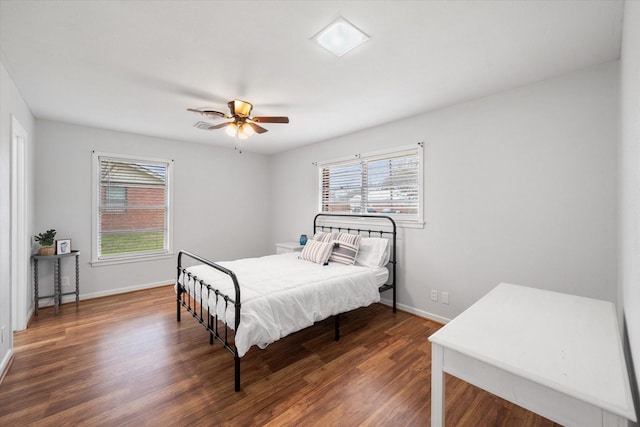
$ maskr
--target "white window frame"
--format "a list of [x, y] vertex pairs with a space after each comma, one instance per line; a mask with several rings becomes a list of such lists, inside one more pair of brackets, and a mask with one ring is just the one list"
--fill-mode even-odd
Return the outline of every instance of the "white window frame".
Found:
[[[141, 156], [118, 154], [93, 151], [92, 156], [92, 250], [91, 266], [101, 266], [164, 259], [173, 257], [173, 160], [154, 158]], [[162, 252], [112, 255], [99, 257], [98, 238], [100, 226], [99, 219], [100, 177], [100, 158], [110, 158], [115, 160], [132, 161], [137, 161], [143, 163], [155, 163], [167, 165], [167, 203], [168, 205], [166, 215], [167, 230], [165, 238], [166, 240], [166, 248]]]
[[[423, 205], [424, 195], [424, 167], [423, 142], [419, 143], [371, 152], [363, 153], [336, 159], [317, 162], [316, 187], [316, 197], [317, 205], [316, 209], [318, 213], [323, 213], [322, 208], [323, 204], [322, 199], [323, 184], [322, 169], [329, 166], [338, 166], [342, 164], [350, 164], [362, 161], [381, 159], [389, 157], [393, 157], [407, 153], [416, 153], [418, 158], [419, 165], [418, 170], [418, 214], [414, 216], [407, 216], [389, 213], [369, 213], [375, 216], [379, 215], [392, 217], [398, 226], [410, 228], [424, 228], [424, 209]], [[352, 222], [351, 219], [346, 219], [340, 223], [348, 222]], [[362, 223], [362, 220], [353, 220], [353, 222]], [[331, 214], [340, 215], [340, 212], [332, 212]], [[350, 215], [345, 212], [344, 215]]]

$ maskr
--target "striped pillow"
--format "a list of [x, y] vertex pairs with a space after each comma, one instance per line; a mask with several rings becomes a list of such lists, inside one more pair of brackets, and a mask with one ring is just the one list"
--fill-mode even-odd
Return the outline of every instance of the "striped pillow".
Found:
[[300, 255], [299, 254], [299, 259], [309, 261], [323, 265], [327, 264], [334, 244], [327, 242], [323, 242], [315, 240], [309, 240], [303, 248]]
[[333, 241], [334, 246], [329, 261], [336, 262], [349, 265], [353, 265], [355, 261], [359, 248], [361, 237], [360, 235], [345, 233], [340, 233], [336, 235]]

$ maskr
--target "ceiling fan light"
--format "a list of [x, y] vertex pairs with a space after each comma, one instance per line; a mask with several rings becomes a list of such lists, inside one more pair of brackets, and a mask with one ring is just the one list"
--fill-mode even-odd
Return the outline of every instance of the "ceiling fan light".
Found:
[[338, 18], [311, 38], [322, 47], [339, 57], [368, 40], [369, 36], [342, 17]]
[[255, 132], [252, 126], [248, 123], [244, 123], [241, 127], [241, 129], [242, 133], [248, 137], [254, 135], [255, 133]]
[[236, 123], [228, 123], [230, 124], [225, 127], [225, 133], [230, 136], [233, 137], [235, 137], [238, 131]]
[[238, 137], [240, 140], [244, 140], [248, 139], [249, 136], [242, 131], [238, 132]]

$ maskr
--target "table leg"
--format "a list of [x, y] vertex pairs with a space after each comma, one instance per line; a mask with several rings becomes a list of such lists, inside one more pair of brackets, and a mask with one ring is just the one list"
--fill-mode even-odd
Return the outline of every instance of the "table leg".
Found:
[[444, 359], [443, 348], [439, 345], [432, 342], [431, 382], [431, 427], [440, 427], [444, 426], [445, 406], [445, 387], [443, 369], [443, 357]]
[[39, 292], [38, 271], [38, 259], [34, 258], [33, 260], [34, 264], [34, 302], [35, 309], [34, 311], [36, 315], [38, 313], [39, 303]]
[[54, 260], [54, 296], [53, 294], [54, 302], [55, 313], [57, 316], [60, 302], [60, 286], [61, 288], [60, 281], [61, 281], [60, 274], [60, 258]]
[[76, 301], [76, 306], [78, 306], [79, 302], [79, 255], [75, 255], [75, 271], [76, 275], [75, 280], [76, 287], [75, 291]]

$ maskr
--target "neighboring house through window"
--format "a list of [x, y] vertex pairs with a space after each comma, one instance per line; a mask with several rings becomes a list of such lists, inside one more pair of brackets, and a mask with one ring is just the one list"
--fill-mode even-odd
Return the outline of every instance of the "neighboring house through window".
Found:
[[[125, 213], [127, 212], [125, 208], [127, 205], [127, 188], [124, 186], [109, 186], [105, 188], [105, 199], [103, 205], [107, 205], [111, 207], [110, 213], [114, 213], [121, 212]], [[123, 209], [118, 209], [118, 207], [122, 207]]]
[[167, 160], [139, 158], [101, 153], [94, 153], [94, 229], [92, 262], [101, 263], [139, 260], [144, 258], [171, 255], [171, 187], [170, 183], [172, 162]]
[[319, 163], [319, 198], [320, 212], [333, 213], [377, 214], [390, 216], [400, 223], [423, 225], [422, 201], [423, 187], [422, 143], [407, 147], [403, 147], [392, 150], [357, 155], [351, 158]]

